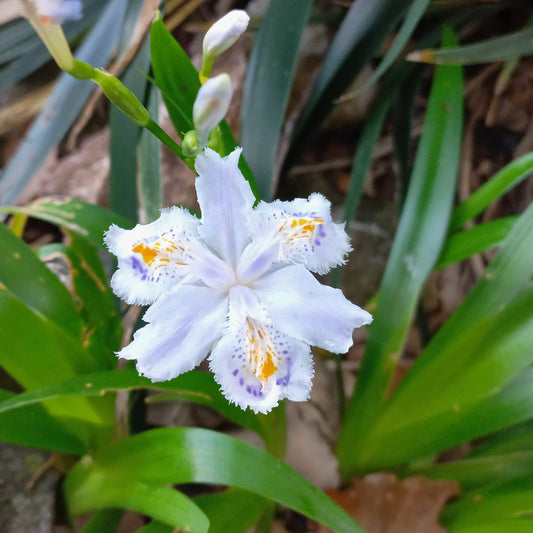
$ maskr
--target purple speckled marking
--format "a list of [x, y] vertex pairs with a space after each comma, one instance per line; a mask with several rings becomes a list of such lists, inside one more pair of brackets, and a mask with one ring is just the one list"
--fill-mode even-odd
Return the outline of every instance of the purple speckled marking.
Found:
[[147, 279], [147, 275], [148, 271], [145, 267], [144, 269], [142, 264], [136, 256], [131, 256], [132, 266], [133, 270], [138, 270], [141, 275], [141, 280], [143, 281]]
[[252, 391], [250, 386], [247, 386], [246, 391], [250, 394]]
[[235, 369], [233, 372], [233, 376], [236, 376], [238, 373], [238, 369]]
[[242, 378], [240, 378], [239, 382], [240, 386], [243, 386], [244, 384], [244, 379]]

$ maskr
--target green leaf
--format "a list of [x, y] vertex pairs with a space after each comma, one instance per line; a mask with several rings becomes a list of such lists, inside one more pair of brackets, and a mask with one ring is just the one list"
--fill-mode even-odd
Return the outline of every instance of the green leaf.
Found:
[[[57, 145], [71, 126], [94, 88], [93, 84], [86, 80], [78, 80], [63, 72], [60, 77], [49, 99], [30, 129], [16, 153], [4, 169], [0, 183], [0, 205], [8, 205], [15, 201], [52, 148]], [[106, 8], [99, 21], [90, 32], [77, 53], [77, 59], [92, 64], [107, 64], [117, 39], [116, 25], [120, 26], [128, 0], [111, 0]]]
[[20, 239], [13, 234], [4, 224], [0, 224], [0, 243], [2, 251], [0, 255], [0, 282], [17, 298], [33, 310], [52, 322], [74, 338], [81, 342], [82, 337], [83, 323], [68, 291], [54, 274], [42, 263], [34, 252]]
[[448, 527], [447, 531], [451, 533], [500, 533], [504, 532], [521, 533], [531, 533], [533, 530], [533, 520], [529, 518], [516, 518], [518, 519], [500, 520], [491, 520], [487, 523], [477, 523], [464, 526], [452, 524]]
[[[140, 134], [139, 143], [137, 149], [137, 163], [139, 171], [139, 202], [140, 218], [141, 222], [151, 222], [159, 217], [162, 204], [161, 158], [161, 147], [159, 141], [147, 130], [143, 129]], [[153, 120], [157, 122], [159, 111], [159, 100], [160, 102], [159, 90], [154, 85], [147, 88], [148, 94], [148, 104], [147, 108]]]
[[123, 515], [123, 511], [116, 509], [102, 509], [104, 510], [97, 511], [91, 518], [87, 526], [83, 529], [82, 533], [115, 533], [121, 521]]
[[386, 0], [358, 0], [353, 3], [334, 38], [307, 103], [296, 125], [288, 159], [299, 152], [301, 147], [318, 128], [329, 112], [335, 100], [348, 86], [374, 55], [384, 39], [410, 5], [411, 0], [397, 0], [393, 2]]
[[200, 495], [193, 500], [207, 516], [210, 524], [210, 531], [217, 532], [245, 533], [251, 529], [254, 524], [258, 521], [265, 509], [266, 503], [265, 499], [252, 493], [237, 489], [230, 488], [220, 494]]
[[489, 436], [476, 446], [473, 451], [469, 454], [469, 458], [485, 457], [491, 455], [499, 455], [516, 451], [527, 450], [533, 448], [533, 419], [526, 422], [501, 431]]
[[161, 90], [164, 101], [176, 130], [181, 137], [188, 131], [194, 129], [192, 118], [192, 109], [196, 95], [201, 85], [199, 79], [198, 73], [183, 49], [166, 28], [161, 17], [157, 17], [151, 25], [150, 36], [150, 45], [152, 65], [157, 86]]
[[449, 231], [452, 232], [459, 230], [466, 222], [479, 214], [490, 204], [499, 198], [530, 175], [533, 171], [533, 151], [513, 161], [507, 165], [476, 190], [468, 199], [454, 209], [450, 222]]
[[[131, 220], [137, 220], [138, 212], [137, 184], [138, 180], [137, 152], [141, 131], [146, 136], [154, 136], [150, 132], [135, 124], [116, 107], [112, 106], [110, 110], [110, 182], [110, 206], [113, 211]], [[150, 58], [149, 39], [147, 36], [135, 57], [122, 76], [122, 83], [142, 102], [145, 98], [148, 82], [142, 72], [147, 72], [150, 66]], [[154, 149], [160, 145], [153, 137]]]
[[[254, 415], [250, 410], [244, 411], [229, 403], [222, 395], [212, 375], [199, 371], [192, 371], [166, 382], [152, 383], [149, 379], [139, 376], [135, 370], [125, 370], [121, 371], [107, 371], [84, 375], [40, 389], [20, 394], [0, 404], [0, 413], [30, 405], [46, 400], [55, 399], [59, 401], [63, 398], [67, 397], [88, 396], [101, 397], [110, 392], [120, 390], [149, 389], [167, 391], [167, 394], [160, 396], [159, 401], [180, 400], [190, 401], [211, 407], [233, 421], [256, 432], [267, 440], [271, 437], [267, 431], [269, 427], [267, 420], [274, 415], [264, 416]], [[149, 397], [149, 401], [157, 401], [159, 397]]]
[[[306, 26], [312, 6], [312, 0], [302, 0], [298, 2], [287, 2], [283, 0], [272, 0], [255, 38], [246, 76], [241, 114], [241, 142], [248, 162], [252, 169], [257, 181], [261, 198], [271, 199], [274, 187], [273, 180], [277, 149], [289, 94], [297, 62], [297, 55], [303, 31]], [[291, 21], [290, 27], [286, 21]]]
[[[83, 240], [79, 238], [69, 247], [60, 243], [47, 245], [40, 249], [39, 253], [42, 259], [57, 264], [66, 270], [64, 274], [68, 277], [74, 301], [76, 305], [76, 316], [83, 320], [82, 342], [85, 348], [90, 351], [101, 369], [110, 369], [116, 367], [117, 359], [114, 352], [120, 349], [122, 330], [121, 321], [116, 309], [114, 299], [104, 274], [102, 265], [95, 249], [90, 245], [85, 244]], [[92, 267], [96, 264], [97, 268]]]
[[478, 225], [470, 229], [458, 232], [448, 237], [441, 251], [441, 254], [435, 268], [437, 270], [444, 268], [451, 264], [462, 261], [474, 255], [498, 246], [505, 238], [511, 230], [518, 216], [509, 216]]
[[426, 468], [412, 469], [410, 472], [425, 476], [430, 479], [458, 481], [463, 491], [471, 491], [491, 483], [508, 481], [518, 476], [528, 477], [533, 475], [533, 450], [528, 450], [499, 455], [493, 455], [476, 458], [467, 458], [462, 460], [442, 463]]
[[[188, 498], [176, 490], [162, 486], [154, 486], [132, 478], [119, 471], [107, 468], [106, 472], [99, 472], [98, 478], [93, 477], [90, 484], [76, 487], [74, 494], [70, 493], [72, 487], [65, 487], [65, 491], [70, 513], [74, 516], [95, 510], [100, 510], [112, 507], [123, 509], [129, 509], [152, 517], [175, 527], [199, 533], [207, 533], [209, 526], [209, 521], [202, 511]], [[73, 470], [79, 471], [85, 465], [83, 457]]]
[[22, 213], [34, 218], [54, 224], [78, 235], [97, 247], [105, 249], [103, 241], [104, 234], [112, 223], [129, 230], [135, 225], [132, 221], [117, 214], [105, 208], [72, 198], [46, 198], [34, 202], [22, 207], [15, 206], [1, 207], [0, 213]]
[[414, 61], [419, 61], [437, 64], [471, 64], [488, 63], [496, 61], [503, 61], [533, 53], [533, 26], [529, 25], [526, 29], [503, 36], [490, 39], [480, 42], [453, 49], [430, 50], [432, 49], [413, 52], [408, 58]]
[[[421, 289], [438, 258], [448, 224], [458, 171], [462, 120], [462, 76], [459, 67], [439, 67], [436, 72], [424, 123], [424, 131], [419, 145], [412, 177], [400, 222], [381, 286], [378, 308], [369, 332], [369, 336], [354, 395], [347, 410], [337, 449], [341, 471], [346, 475], [365, 468], [362, 461], [363, 450], [367, 449], [366, 438], [379, 413], [411, 323]], [[454, 39], [449, 33], [448, 40]]]
[[[78, 455], [88, 452], [88, 447], [84, 439], [79, 437], [82, 431], [79, 425], [75, 428], [71, 425], [49, 414], [42, 405], [28, 405], [17, 410], [0, 413], [0, 441], [26, 446]], [[17, 395], [0, 389], [0, 403]], [[91, 432], [88, 426], [84, 432], [85, 436]]]
[[[522, 369], [531, 362], [532, 354], [529, 348], [533, 341], [533, 288], [529, 285], [533, 274], [533, 204], [516, 222], [487, 271], [485, 276], [467, 296], [462, 304], [438, 332], [399, 385], [367, 438], [369, 445], [361, 453], [360, 460], [369, 468], [385, 468], [403, 463], [512, 425], [532, 417], [529, 381], [531, 374], [529, 369], [510, 381]], [[428, 399], [421, 403], [420, 398]]]
[[[75, 340], [62, 329], [46, 318], [34, 312], [13, 296], [4, 286], [0, 285], [0, 342], [0, 365], [25, 388], [34, 389], [66, 380], [80, 374], [97, 370], [97, 364], [88, 352]], [[49, 401], [46, 405], [50, 413], [68, 418], [76, 418], [99, 424], [109, 424], [113, 411], [113, 399], [95, 399], [75, 398], [70, 401]]]
[[[196, 428], [166, 428], [146, 432], [99, 449], [92, 458], [80, 461], [70, 472], [65, 482], [65, 494], [72, 513], [77, 514], [87, 512], [107, 499], [107, 492], [118, 491], [130, 495], [134, 493], [138, 484], [157, 491], [166, 484], [195, 483], [206, 483], [221, 484], [243, 489], [287, 506], [341, 533], [353, 533], [363, 531], [348, 514], [302, 476], [280, 461], [267, 453], [247, 443], [220, 433]], [[143, 511], [155, 517], [154, 510], [147, 504]], [[115, 488], [114, 481], [118, 478], [123, 481], [122, 486]], [[131, 469], [132, 464], [143, 464], [143, 469]], [[124, 491], [124, 486], [128, 486], [129, 491]]]
[[391, 66], [407, 44], [418, 24], [430, 4], [430, 0], [414, 0], [408, 10], [400, 28], [392, 44], [388, 50], [385, 56], [369, 78], [364, 84], [363, 88], [359, 92], [365, 90], [374, 84]]
[[[456, 532], [465, 531], [480, 524], [488, 524], [500, 521], [506, 521], [519, 519], [528, 520], [531, 528], [533, 522], [530, 517], [533, 512], [533, 478], [529, 476], [520, 476], [508, 482], [490, 484], [484, 487], [466, 494], [455, 503], [448, 506], [441, 515], [442, 522], [447, 527], [447, 531]], [[514, 529], [499, 531], [509, 531], [514, 533]]]

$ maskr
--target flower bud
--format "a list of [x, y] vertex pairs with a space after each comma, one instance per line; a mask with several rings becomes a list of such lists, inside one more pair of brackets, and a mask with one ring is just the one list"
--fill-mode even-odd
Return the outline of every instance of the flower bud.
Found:
[[197, 135], [195, 130], [191, 130], [184, 135], [181, 147], [183, 152], [183, 155], [188, 158], [195, 158], [199, 151]]
[[206, 33], [203, 42], [203, 56], [201, 72], [201, 78], [203, 83], [210, 75], [213, 63], [216, 58], [225, 51], [232, 46], [239, 37], [246, 29], [250, 20], [248, 14], [242, 10], [232, 10], [212, 25]]
[[200, 88], [193, 106], [193, 120], [197, 135], [199, 147], [203, 148], [207, 145], [210, 133], [226, 115], [233, 93], [230, 77], [224, 73], [210, 79]]
[[99, 69], [95, 69], [92, 80], [100, 86], [106, 97], [130, 119], [136, 124], [145, 127], [151, 120], [149, 113], [133, 93], [118, 79], [104, 70]]

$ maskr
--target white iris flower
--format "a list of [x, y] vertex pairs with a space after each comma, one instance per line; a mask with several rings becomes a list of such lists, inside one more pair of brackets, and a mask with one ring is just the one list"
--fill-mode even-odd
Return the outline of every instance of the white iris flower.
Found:
[[111, 283], [116, 294], [131, 304], [153, 304], [143, 317], [148, 324], [136, 332], [133, 341], [119, 352], [120, 357], [137, 360], [137, 371], [155, 381], [168, 380], [195, 367], [210, 353], [210, 366], [227, 399], [242, 407], [266, 414], [284, 398], [299, 402], [308, 399], [313, 372], [310, 344], [343, 354], [351, 346], [353, 329], [372, 321], [371, 315], [348, 301], [339, 290], [320, 284], [310, 272], [325, 273], [333, 266], [343, 263], [350, 246], [342, 225], [333, 223], [330, 214], [330, 203], [320, 194], [288, 202], [259, 203], [255, 209], [252, 191], [238, 168], [240, 148], [224, 158], [207, 148], [196, 160], [196, 188], [202, 215], [200, 220], [181, 207], [166, 208], [156, 222], [126, 230], [113, 225], [106, 234], [106, 244], [120, 261]]

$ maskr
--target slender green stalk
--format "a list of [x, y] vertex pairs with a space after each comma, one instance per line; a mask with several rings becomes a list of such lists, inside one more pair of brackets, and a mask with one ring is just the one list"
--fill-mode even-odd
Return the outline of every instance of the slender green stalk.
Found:
[[159, 125], [151, 119], [145, 127], [155, 136], [168, 148], [181, 159], [194, 171], [194, 167], [190, 159], [185, 158], [182, 151], [180, 147]]

